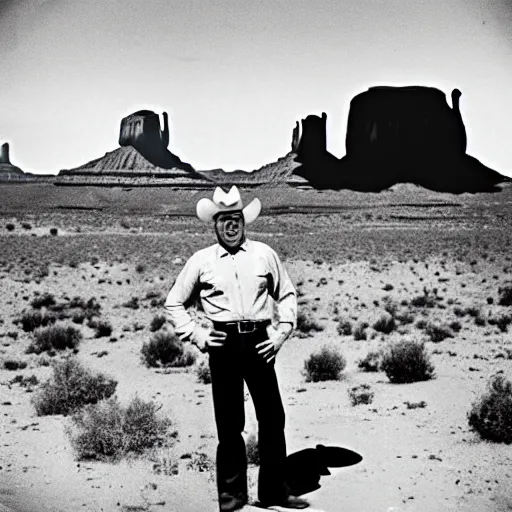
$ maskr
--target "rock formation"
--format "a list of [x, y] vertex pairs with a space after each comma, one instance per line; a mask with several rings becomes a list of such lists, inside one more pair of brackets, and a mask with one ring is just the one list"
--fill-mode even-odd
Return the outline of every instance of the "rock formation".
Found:
[[160, 129], [159, 115], [149, 110], [141, 110], [122, 119], [120, 127], [119, 142], [121, 147], [81, 166], [74, 169], [60, 171], [56, 181], [57, 185], [76, 185], [80, 184], [112, 186], [123, 185], [152, 185], [208, 187], [212, 187], [212, 182], [196, 172], [190, 164], [184, 162], [168, 150], [169, 140], [169, 129], [167, 113], [163, 113], [164, 130]]
[[508, 179], [483, 165], [476, 159], [466, 154], [466, 133], [459, 107], [460, 90], [456, 89], [452, 92], [452, 109], [448, 104], [444, 93], [436, 88], [413, 86], [409, 87], [372, 87], [352, 99], [347, 123], [346, 156], [339, 159], [325, 150], [325, 116], [309, 116], [302, 121], [303, 128], [297, 151], [297, 159], [302, 165], [293, 171], [308, 180], [315, 188], [350, 189], [365, 191], [379, 191], [401, 182], [414, 183], [433, 190], [458, 193], [465, 192], [491, 191], [497, 189], [495, 185]]
[[0, 181], [21, 181], [27, 179], [28, 177], [19, 167], [15, 166], [10, 162], [9, 143], [4, 143], [0, 148]]

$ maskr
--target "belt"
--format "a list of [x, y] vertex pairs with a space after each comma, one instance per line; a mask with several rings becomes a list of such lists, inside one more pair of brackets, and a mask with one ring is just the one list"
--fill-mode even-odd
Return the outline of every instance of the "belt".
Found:
[[254, 321], [248, 321], [244, 320], [242, 321], [220, 322], [213, 322], [214, 329], [226, 332], [228, 334], [247, 334], [259, 331], [265, 328], [272, 323], [270, 320]]

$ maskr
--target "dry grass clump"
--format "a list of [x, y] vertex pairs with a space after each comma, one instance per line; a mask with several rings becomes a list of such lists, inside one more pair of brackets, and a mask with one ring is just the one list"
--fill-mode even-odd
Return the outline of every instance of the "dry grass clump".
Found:
[[154, 316], [150, 324], [150, 330], [151, 332], [155, 332], [159, 330], [165, 323], [167, 318], [163, 315], [157, 315], [155, 316]]
[[209, 455], [203, 452], [194, 452], [189, 454], [185, 457], [189, 459], [186, 465], [186, 469], [189, 471], [193, 471], [209, 473], [215, 470], [215, 463]]
[[508, 332], [508, 328], [511, 323], [512, 323], [512, 315], [505, 314], [501, 314], [493, 317], [488, 318], [488, 324], [497, 326], [500, 331], [503, 332]]
[[358, 367], [361, 371], [368, 372], [377, 372], [381, 370], [382, 352], [380, 351], [369, 351], [365, 357], [361, 359], [357, 363]]
[[140, 455], [147, 449], [163, 445], [177, 437], [177, 431], [169, 432], [173, 422], [168, 418], [161, 418], [157, 413], [159, 408], [154, 402], [146, 402], [136, 396], [126, 407], [122, 407], [114, 396], [109, 399], [87, 407], [72, 416], [72, 427], [68, 428], [67, 433], [79, 460], [86, 459], [117, 460], [131, 453]]
[[114, 393], [118, 382], [100, 373], [94, 373], [82, 366], [79, 362], [72, 358], [67, 359], [54, 365], [52, 377], [42, 385], [40, 392], [33, 401], [38, 416], [60, 414], [67, 415], [88, 404], [94, 404], [101, 400], [111, 397]]
[[183, 367], [192, 365], [195, 361], [195, 355], [191, 352], [185, 350], [183, 344], [175, 334], [167, 331], [161, 331], [152, 336], [149, 342], [143, 344], [141, 351], [144, 363], [149, 367]]
[[304, 371], [307, 382], [316, 382], [330, 380], [339, 380], [341, 372], [346, 368], [346, 359], [337, 349], [326, 345], [324, 346], [318, 351], [311, 354], [304, 364]]
[[363, 404], [370, 404], [373, 402], [374, 394], [369, 384], [362, 384], [353, 387], [348, 390], [349, 396], [352, 406]]
[[203, 384], [211, 384], [211, 376], [210, 367], [208, 361], [203, 359], [197, 366], [196, 369], [196, 374], [198, 382], [202, 383]]
[[251, 433], [247, 438], [245, 442], [246, 446], [246, 451], [248, 464], [256, 466], [259, 466], [260, 462], [259, 450], [258, 441], [258, 437], [256, 433]]
[[27, 349], [26, 353], [32, 353], [39, 354], [45, 351], [51, 352], [55, 350], [76, 349], [83, 338], [82, 332], [72, 326], [52, 325], [52, 326], [36, 330], [34, 334], [34, 339]]
[[381, 368], [392, 383], [410, 383], [420, 381], [431, 380], [434, 376], [434, 368], [430, 360], [429, 356], [423, 343], [419, 342], [403, 340], [390, 345], [383, 355], [382, 359]]
[[508, 381], [503, 375], [497, 375], [488, 383], [489, 391], [473, 404], [472, 408], [468, 414], [468, 421], [471, 428], [479, 434], [481, 438], [496, 442], [502, 442], [508, 444], [512, 444], [512, 382]]
[[95, 322], [91, 325], [89, 322], [89, 326], [94, 326], [95, 332], [95, 336], [96, 338], [107, 337], [111, 335], [113, 331], [113, 327], [109, 321], [102, 320], [98, 320], [100, 321]]
[[423, 294], [415, 297], [411, 299], [410, 304], [415, 307], [428, 308], [434, 308], [439, 298], [437, 294], [437, 289], [429, 290], [424, 287]]

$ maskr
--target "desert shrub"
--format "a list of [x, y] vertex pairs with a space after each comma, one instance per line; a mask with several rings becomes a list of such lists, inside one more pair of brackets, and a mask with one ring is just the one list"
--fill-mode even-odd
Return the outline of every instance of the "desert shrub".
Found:
[[248, 463], [255, 466], [259, 466], [260, 462], [258, 439], [257, 435], [255, 433], [251, 433], [246, 440], [245, 445], [246, 443], [246, 449], [247, 459]]
[[36, 330], [34, 334], [34, 339], [27, 349], [27, 353], [33, 353], [40, 354], [41, 352], [54, 350], [63, 350], [67, 348], [75, 349], [82, 340], [83, 337], [81, 332], [72, 326], [53, 325], [48, 327]]
[[512, 316], [510, 315], [503, 314], [498, 316], [492, 317], [488, 319], [488, 323], [491, 325], [496, 325], [499, 329], [502, 332], [506, 332], [508, 331], [508, 327], [512, 321]]
[[56, 304], [56, 301], [52, 293], [45, 293], [44, 294], [36, 297], [31, 301], [31, 306], [35, 309], [40, 309], [41, 307], [45, 307], [47, 308]]
[[197, 365], [196, 370], [197, 381], [203, 384], [211, 384], [211, 376], [210, 367], [208, 361], [204, 360], [203, 360]]
[[481, 315], [477, 315], [474, 319], [475, 324], [478, 326], [485, 326], [487, 322], [486, 318], [480, 314]]
[[123, 304], [124, 307], [130, 308], [136, 310], [134, 309], [139, 309], [140, 306], [138, 297], [134, 296], [128, 301]]
[[83, 324], [84, 321], [86, 317], [86, 314], [82, 311], [78, 311], [74, 313], [73, 313], [71, 317], [72, 322], [78, 324]]
[[423, 343], [412, 341], [400, 341], [389, 346], [387, 351], [383, 354], [381, 368], [392, 383], [409, 383], [419, 381], [423, 381], [432, 379], [434, 375], [434, 368]]
[[311, 354], [304, 364], [305, 375], [308, 382], [314, 382], [330, 380], [338, 380], [346, 365], [346, 361], [344, 357], [336, 348], [325, 346], [318, 351]]
[[425, 288], [424, 289], [423, 295], [420, 295], [413, 298], [410, 303], [413, 306], [418, 307], [422, 307], [432, 308], [436, 305], [437, 295], [432, 291], [430, 291]]
[[482, 315], [480, 308], [479, 308], [475, 306], [470, 306], [465, 309], [465, 313], [473, 318], [480, 316]]
[[310, 335], [314, 331], [319, 332], [324, 329], [322, 325], [318, 323], [309, 310], [302, 309], [298, 311], [297, 320], [297, 331], [305, 335]]
[[357, 365], [360, 370], [366, 372], [377, 372], [380, 370], [382, 355], [381, 351], [369, 351], [366, 356], [358, 361]]
[[3, 368], [7, 370], [14, 371], [18, 370], [19, 369], [23, 369], [27, 367], [27, 363], [24, 361], [19, 360], [15, 359], [7, 359], [3, 361]]
[[467, 312], [466, 309], [463, 308], [459, 306], [455, 306], [453, 310], [454, 314], [458, 317], [462, 317], [466, 316]]
[[449, 324], [449, 328], [454, 332], [458, 332], [461, 330], [462, 326], [460, 322], [458, 321], [453, 321]]
[[354, 336], [354, 340], [359, 341], [368, 339], [367, 338], [367, 334], [366, 330], [369, 326], [370, 325], [366, 322], [361, 322], [356, 325], [353, 335]]
[[415, 317], [413, 313], [409, 311], [403, 311], [405, 312], [397, 313], [394, 315], [395, 319], [399, 321], [403, 324], [412, 324], [414, 321]]
[[144, 343], [141, 350], [142, 356], [147, 367], [182, 367], [192, 365], [195, 361], [195, 355], [191, 352], [185, 351], [183, 344], [175, 334], [170, 332], [158, 332], [150, 339], [149, 343]]
[[440, 342], [447, 338], [451, 338], [455, 336], [454, 335], [449, 326], [441, 324], [435, 324], [431, 323], [427, 325], [426, 330], [427, 335], [429, 336], [432, 342]]
[[60, 414], [67, 415], [88, 404], [94, 404], [113, 395], [117, 386], [117, 382], [111, 378], [101, 373], [94, 373], [82, 366], [79, 362], [72, 358], [67, 359], [54, 365], [52, 377], [42, 385], [40, 392], [33, 401], [38, 416]]
[[186, 467], [186, 469], [190, 471], [205, 472], [212, 472], [215, 468], [215, 463], [209, 455], [203, 452], [194, 452], [187, 455], [188, 460]]
[[384, 314], [373, 324], [373, 328], [377, 331], [382, 333], [387, 334], [391, 333], [396, 327], [395, 318], [389, 314]]
[[153, 318], [150, 325], [150, 330], [151, 332], [155, 332], [159, 330], [165, 323], [167, 318], [163, 315], [157, 315], [153, 317]]
[[415, 402], [406, 401], [404, 402], [407, 408], [408, 409], [426, 408], [427, 404], [425, 401]]
[[97, 459], [101, 460], [118, 459], [130, 453], [141, 454], [147, 449], [165, 444], [176, 437], [177, 432], [169, 432], [173, 422], [167, 418], [158, 417], [158, 406], [152, 402], [146, 402], [136, 396], [127, 407], [122, 407], [114, 396], [106, 400], [86, 407], [72, 416], [72, 426], [67, 432], [78, 459]]
[[360, 384], [362, 385], [355, 386], [349, 389], [348, 393], [352, 406], [363, 404], [371, 404], [373, 400], [374, 396], [374, 392], [371, 390], [371, 386], [368, 384]]
[[32, 229], [32, 225], [30, 223], [24, 222], [22, 224], [22, 228], [27, 230], [31, 230]]
[[33, 374], [29, 377], [25, 377], [22, 375], [17, 375], [8, 383], [13, 384], [18, 384], [22, 387], [24, 387], [28, 389], [32, 389], [32, 387], [38, 385], [39, 381], [36, 375]]
[[112, 334], [113, 328], [110, 322], [103, 320], [101, 320], [95, 323], [95, 337], [97, 338], [110, 336]]
[[138, 264], [137, 264], [135, 269], [137, 273], [143, 273], [146, 269], [145, 265], [140, 263]]
[[468, 416], [468, 421], [471, 428], [479, 434], [481, 438], [496, 442], [502, 442], [508, 444], [512, 443], [512, 382], [508, 381], [503, 375], [497, 375], [488, 384], [488, 391], [473, 404]]
[[8, 223], [7, 225], [6, 223], [6, 229], [9, 231], [14, 231], [15, 227], [16, 226], [12, 223]]
[[341, 318], [338, 320], [337, 331], [339, 335], [346, 336], [351, 335], [353, 331], [352, 327], [352, 323], [347, 319]]
[[504, 306], [511, 306], [512, 304], [512, 284], [507, 284], [502, 287], [499, 288], [499, 300], [498, 304]]
[[54, 227], [53, 226], [50, 230], [50, 234], [53, 236], [56, 236], [58, 233], [58, 229]]
[[393, 285], [388, 283], [384, 285], [383, 290], [386, 291], [390, 291], [394, 289]]

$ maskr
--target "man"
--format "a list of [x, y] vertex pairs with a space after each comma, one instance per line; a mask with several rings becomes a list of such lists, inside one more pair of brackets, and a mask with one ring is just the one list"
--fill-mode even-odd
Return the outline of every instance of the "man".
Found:
[[[212, 383], [212, 391], [218, 436], [217, 459], [217, 486], [220, 510], [226, 512], [242, 508], [248, 502], [246, 449], [242, 434], [245, 422], [244, 403], [244, 379], [252, 397], [258, 421], [258, 433], [260, 464], [258, 487], [258, 498], [263, 507], [275, 505], [291, 509], [305, 508], [309, 505], [307, 501], [290, 495], [285, 480], [286, 445], [284, 432], [285, 416], [274, 367], [275, 357], [296, 324], [297, 305], [295, 289], [277, 254], [266, 244], [246, 239], [245, 226], [257, 218], [261, 210], [261, 202], [256, 198], [244, 208], [238, 189], [233, 186], [227, 194], [217, 186], [212, 199], [204, 198], [197, 203], [196, 212], [201, 220], [213, 223], [218, 243], [197, 252], [190, 258], [178, 276], [166, 300], [165, 307], [170, 320], [181, 339], [193, 343], [202, 351], [208, 351]], [[211, 331], [203, 328], [195, 322], [186, 309], [197, 297], [200, 301], [206, 316], [214, 324]], [[272, 328], [273, 300], [278, 304], [279, 322], [277, 329]]]

